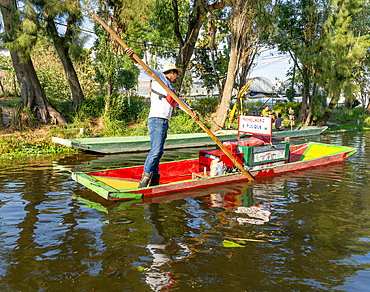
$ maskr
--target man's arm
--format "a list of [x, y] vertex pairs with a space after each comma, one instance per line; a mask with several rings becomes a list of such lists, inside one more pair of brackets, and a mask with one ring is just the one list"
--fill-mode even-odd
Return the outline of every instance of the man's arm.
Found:
[[132, 48], [126, 48], [125, 51], [128, 56], [133, 60], [136, 65], [138, 63], [134, 60], [133, 55], [134, 53]]

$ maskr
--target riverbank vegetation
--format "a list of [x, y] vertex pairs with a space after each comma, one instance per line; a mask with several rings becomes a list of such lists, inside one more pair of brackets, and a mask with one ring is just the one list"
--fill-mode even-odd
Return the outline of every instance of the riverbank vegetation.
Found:
[[[135, 115], [128, 120], [124, 121], [116, 120], [113, 122], [105, 117], [104, 115], [100, 116], [93, 115], [88, 109], [93, 109], [94, 107], [81, 108], [77, 114], [78, 118], [73, 116], [68, 117], [75, 121], [66, 126], [50, 125], [37, 125], [29, 128], [23, 127], [16, 129], [3, 129], [0, 139], [0, 158], [9, 158], [23, 156], [31, 156], [50, 155], [62, 153], [74, 153], [78, 150], [56, 144], [52, 142], [52, 137], [57, 137], [66, 139], [98, 137], [127, 136], [131, 136], [148, 135], [146, 120], [149, 108], [148, 101], [139, 97], [135, 97], [138, 108]], [[346, 131], [350, 130], [363, 131], [370, 130], [370, 118], [362, 108], [348, 109], [342, 106], [335, 109], [329, 123], [329, 129], [323, 134], [333, 131]], [[177, 110], [170, 122], [169, 134], [184, 133], [190, 133], [201, 132], [202, 130], [184, 111]], [[299, 107], [301, 103], [288, 103], [290, 104], [279, 103], [273, 109], [276, 113], [280, 112], [284, 113], [282, 117], [288, 121], [289, 118], [285, 111], [287, 106], [295, 108]], [[231, 123], [227, 122], [226, 128], [237, 129], [237, 120]], [[205, 111], [202, 117], [212, 115], [212, 112]], [[205, 123], [209, 128], [211, 123], [206, 121]], [[200, 113], [203, 107], [198, 105]], [[289, 128], [289, 121], [284, 125]], [[297, 124], [294, 126], [300, 126], [303, 124]]]
[[[166, 1], [148, 0], [137, 2], [97, 0], [93, 9], [151, 68], [160, 70], [164, 61], [176, 63], [183, 71], [175, 87], [182, 98], [200, 113], [202, 122], [213, 131], [223, 128], [236, 128], [236, 120], [229, 122], [229, 113], [235, 101], [235, 95], [246, 83], [259, 54], [267, 48], [274, 49], [291, 57], [292, 65], [287, 81], [274, 89], [274, 94], [283, 94], [292, 101], [297, 96], [301, 97], [301, 103], [277, 104], [274, 109], [287, 119], [287, 109], [291, 107], [295, 110], [296, 126], [334, 124], [365, 129], [369, 126], [369, 85], [370, 9], [369, 2], [364, 0], [332, 0], [326, 3], [307, 1], [285, 1], [274, 4], [269, 1], [216, 0], [198, 1]], [[1, 36], [3, 49], [9, 50], [11, 56], [0, 55], [1, 87], [2, 130], [1, 153], [22, 153], [23, 149], [31, 153], [64, 151], [51, 144], [51, 136], [64, 138], [147, 135], [146, 122], [149, 110], [149, 99], [138, 95], [136, 91], [140, 71], [124, 53], [121, 45], [97, 22], [93, 20], [93, 31], [86, 28], [86, 10], [91, 9], [81, 1], [52, 1], [26, 1], [26, 5], [16, 6], [16, 2], [9, 2], [7, 7], [1, 6], [4, 31]], [[171, 120], [169, 133], [188, 133], [201, 131], [200, 127], [185, 113], [178, 109]], [[194, 99], [190, 94], [195, 83], [207, 89], [207, 97]], [[42, 141], [24, 137], [46, 129]], [[253, 105], [257, 112], [264, 106], [258, 103]], [[361, 102], [360, 109], [354, 108], [355, 102]], [[93, 34], [95, 39], [93, 43], [87, 39]], [[212, 96], [216, 88], [219, 95]], [[342, 98], [345, 105], [338, 105]]]

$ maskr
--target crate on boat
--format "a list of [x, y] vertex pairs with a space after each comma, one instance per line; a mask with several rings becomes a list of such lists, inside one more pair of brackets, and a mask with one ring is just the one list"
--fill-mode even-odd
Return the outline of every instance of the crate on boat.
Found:
[[255, 146], [245, 146], [237, 145], [237, 151], [243, 154], [244, 159], [243, 164], [249, 166], [268, 163], [280, 161], [288, 162], [289, 156], [289, 142], [282, 142], [271, 145]]
[[[210, 167], [212, 162], [214, 159], [218, 159], [219, 161], [224, 163], [226, 167], [229, 167], [234, 165], [234, 164], [228, 156], [220, 149], [217, 149], [213, 150], [203, 150], [199, 151], [199, 171], [202, 172], [204, 171], [204, 168], [206, 168], [206, 171], [210, 171]], [[241, 164], [243, 164], [244, 157], [244, 153], [234, 151], [230, 153], [236, 158], [236, 160]]]

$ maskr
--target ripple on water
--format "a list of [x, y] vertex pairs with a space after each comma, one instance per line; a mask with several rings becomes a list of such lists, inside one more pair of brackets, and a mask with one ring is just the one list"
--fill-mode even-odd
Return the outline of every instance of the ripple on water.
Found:
[[[330, 134], [313, 138], [319, 141], [358, 147], [358, 152], [344, 163], [295, 172], [255, 181], [245, 188], [243, 184], [226, 187], [222, 186], [186, 193], [184, 197], [179, 196], [174, 200], [142, 201], [132, 204], [108, 203], [93, 199], [93, 192], [81, 187], [64, 172], [53, 167], [59, 162], [55, 159], [52, 167], [38, 163], [13, 166], [9, 173], [0, 173], [0, 278], [0, 290], [8, 291], [38, 289], [75, 291], [94, 290], [140, 291], [159, 290], [250, 291], [301, 291], [342, 289], [347, 290], [366, 290], [368, 283], [369, 259], [370, 202], [368, 174], [370, 135], [360, 134], [356, 136]], [[92, 156], [85, 153], [71, 156], [61, 162], [69, 169], [104, 168], [104, 161], [110, 161], [112, 156]], [[248, 208], [259, 205], [266, 212], [262, 224], [253, 224], [253, 220], [240, 224], [237, 218], [249, 218]], [[122, 155], [114, 162], [114, 166], [141, 164], [145, 159], [145, 155]], [[196, 154], [199, 148], [191, 151], [166, 151], [164, 161]], [[225, 241], [236, 243], [241, 246], [228, 246]]]

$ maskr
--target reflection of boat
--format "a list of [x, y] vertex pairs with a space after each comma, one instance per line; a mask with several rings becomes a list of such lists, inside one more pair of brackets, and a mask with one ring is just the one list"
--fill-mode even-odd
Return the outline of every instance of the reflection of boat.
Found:
[[[227, 173], [222, 175], [210, 177], [209, 166], [204, 166], [207, 160], [213, 160], [205, 155], [198, 158], [171, 162], [165, 162], [160, 164], [161, 179], [161, 184], [157, 186], [138, 189], [137, 187], [143, 171], [143, 166], [139, 166], [99, 171], [85, 173], [79, 172], [72, 173], [72, 178], [83, 185], [92, 190], [104, 198], [110, 200], [118, 200], [138, 198], [142, 196], [147, 197], [167, 194], [224, 184], [248, 180], [242, 173]], [[343, 161], [356, 152], [356, 148], [350, 147], [323, 144], [311, 142], [306, 144], [291, 146], [287, 152], [288, 156], [280, 155], [276, 145], [268, 146], [261, 146], [249, 147], [253, 148], [251, 153], [245, 151], [249, 159], [256, 160], [250, 164], [248, 162], [245, 166], [250, 168], [251, 175], [256, 178], [267, 177], [284, 173], [326, 165]], [[272, 159], [269, 163], [264, 160], [257, 162], [262, 156], [271, 158], [276, 156], [283, 160], [276, 161]], [[261, 147], [267, 147], [272, 154], [268, 155], [260, 152]], [[238, 152], [234, 154], [237, 159], [243, 159], [244, 153]], [[206, 175], [203, 175], [203, 167], [205, 167]], [[199, 151], [203, 153], [206, 151]]]
[[[144, 151], [148, 151], [150, 148], [150, 136], [131, 136], [129, 137], [109, 137], [87, 138], [65, 139], [54, 137], [53, 136], [52, 141], [65, 146], [93, 152], [108, 154], [115, 153], [123, 153]], [[216, 145], [215, 141], [210, 138], [207, 133], [191, 133], [187, 134], [168, 134], [165, 145], [165, 149], [175, 149], [191, 147], [198, 147]], [[319, 135], [328, 128], [325, 126], [321, 127], [317, 126], [310, 126], [308, 127], [301, 127], [286, 131], [272, 130], [272, 135], [274, 136], [295, 138], [315, 135]], [[238, 130], [220, 130], [215, 133], [215, 136], [221, 141], [237, 139], [238, 135]], [[247, 133], [242, 135], [250, 136]]]

